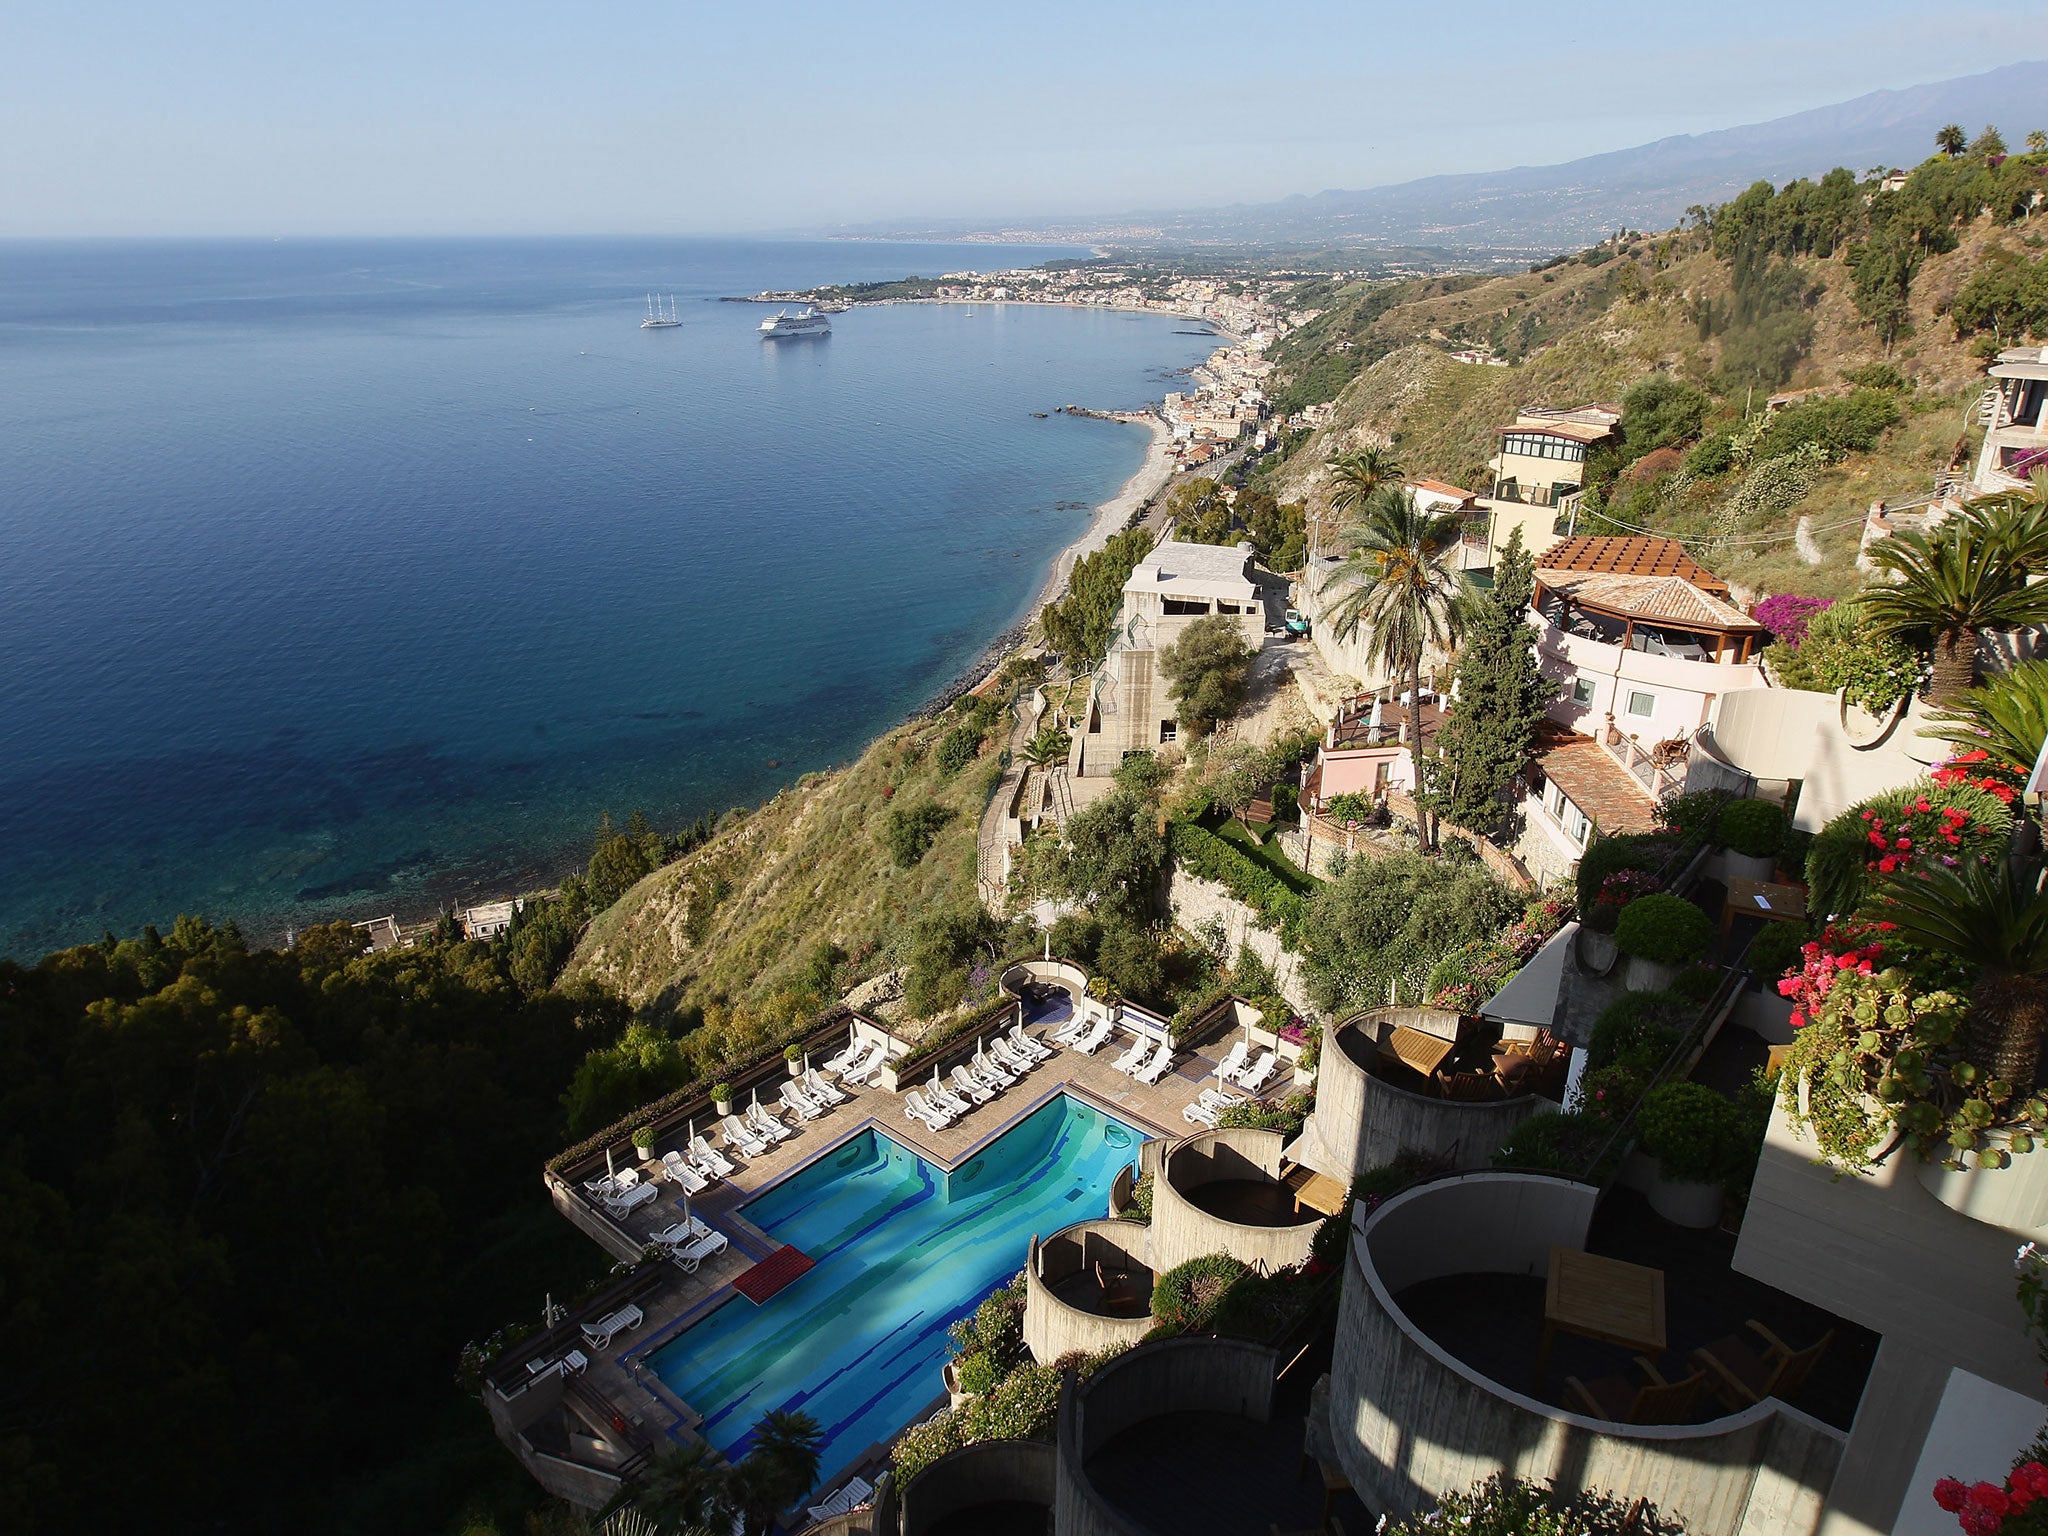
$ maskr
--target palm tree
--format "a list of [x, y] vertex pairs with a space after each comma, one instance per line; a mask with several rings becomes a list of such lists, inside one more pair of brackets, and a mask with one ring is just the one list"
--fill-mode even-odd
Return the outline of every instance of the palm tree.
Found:
[[1043, 769], [1065, 760], [1071, 744], [1070, 734], [1056, 725], [1048, 725], [1036, 733], [1023, 749], [1022, 756], [1030, 765]]
[[[1360, 509], [1359, 520], [1341, 535], [1352, 548], [1330, 581], [1342, 593], [1327, 614], [1339, 639], [1349, 638], [1362, 623], [1370, 627], [1367, 661], [1409, 681], [1409, 749], [1414, 766], [1418, 806], [1424, 801], [1420, 688], [1422, 659], [1430, 645], [1449, 650], [1462, 633], [1472, 590], [1468, 577], [1444, 563], [1461, 538], [1461, 522], [1455, 511], [1432, 513], [1419, 508], [1412, 492], [1397, 483], [1382, 485]], [[1434, 818], [1425, 814], [1425, 843], [1434, 847]]]
[[1955, 706], [1974, 682], [1979, 629], [2016, 629], [2048, 622], [2048, 583], [2028, 586], [2025, 575], [2042, 557], [2041, 513], [2037, 505], [2032, 512], [1995, 509], [1958, 515], [1931, 535], [1917, 532], [1897, 533], [1871, 546], [1873, 563], [1897, 579], [1866, 588], [1859, 603], [1878, 635], [1915, 645], [1931, 643], [1934, 650], [1930, 699], [1937, 704]]
[[1951, 123], [1940, 128], [1937, 132], [1934, 140], [1937, 150], [1951, 159], [1962, 153], [1967, 143], [1967, 136], [1960, 125]]
[[2030, 775], [2044, 741], [2048, 741], [2048, 662], [2029, 660], [1984, 686], [1967, 690], [1951, 709], [1935, 713], [1934, 724], [1923, 727], [1922, 734], [1958, 744], [1962, 749], [1986, 751], [1993, 763], [2025, 778]]
[[736, 1500], [750, 1530], [766, 1530], [773, 1517], [811, 1489], [817, 1479], [824, 1432], [816, 1419], [806, 1413], [777, 1410], [766, 1413], [753, 1429], [753, 1444], [733, 1475]]
[[2042, 894], [2043, 864], [2036, 859], [2007, 859], [1988, 866], [1969, 859], [1953, 870], [1942, 868], [1889, 878], [1877, 893], [1885, 917], [1896, 925], [1892, 937], [1900, 943], [1948, 953], [1979, 972], [1965, 1028], [1964, 1053], [1971, 1066], [2025, 1098], [2034, 1089], [2044, 1028], [2048, 1028], [2048, 897]]
[[1357, 514], [1384, 485], [1400, 482], [1406, 472], [1389, 447], [1370, 444], [1347, 454], [1333, 456], [1327, 462], [1334, 484], [1329, 500], [1330, 511]]
[[2026, 151], [2030, 154], [2048, 154], [2048, 132], [2038, 129], [2028, 132], [2025, 141]]
[[735, 1510], [731, 1495], [730, 1471], [706, 1442], [696, 1441], [668, 1450], [653, 1460], [636, 1503], [641, 1513], [656, 1524], [666, 1536], [728, 1536]]

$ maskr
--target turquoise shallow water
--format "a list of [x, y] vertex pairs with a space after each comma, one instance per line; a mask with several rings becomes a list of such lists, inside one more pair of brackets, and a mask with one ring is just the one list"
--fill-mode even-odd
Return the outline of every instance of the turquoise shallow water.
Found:
[[[1065, 402], [1124, 408], [1160, 398], [1213, 343], [1168, 317], [1022, 306], [881, 306], [836, 317], [829, 341], [763, 344], [758, 306], [715, 302], [719, 294], [1043, 261], [1052, 249], [829, 242], [414, 241], [0, 246], [0, 779], [0, 954], [21, 957], [189, 912], [239, 919], [263, 943], [310, 921], [432, 910], [549, 881], [586, 855], [598, 813], [643, 810], [659, 826], [764, 798], [800, 773], [847, 759], [958, 673], [1027, 603], [1059, 550], [1143, 459], [1142, 428], [1044, 413]], [[639, 330], [649, 289], [677, 294], [678, 328]]]
[[818, 1419], [828, 1436], [820, 1464], [828, 1476], [869, 1445], [901, 1431], [944, 1389], [939, 1374], [950, 1352], [946, 1329], [1024, 1267], [1030, 1237], [1107, 1213], [1109, 1190], [1119, 1170], [1136, 1162], [1142, 1137], [1134, 1128], [1061, 1093], [948, 1175], [893, 1139], [871, 1129], [750, 1201], [743, 1214], [774, 1237], [811, 1255], [817, 1266], [759, 1307], [742, 1298], [732, 1300], [652, 1355], [652, 1368], [670, 1389], [707, 1417], [701, 1432], [721, 1452], [743, 1454], [754, 1424], [770, 1409], [803, 1410]]

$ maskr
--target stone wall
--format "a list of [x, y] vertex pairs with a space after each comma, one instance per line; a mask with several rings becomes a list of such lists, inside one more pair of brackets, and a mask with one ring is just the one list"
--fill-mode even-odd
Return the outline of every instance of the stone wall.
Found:
[[1178, 1338], [1143, 1345], [1101, 1367], [1083, 1383], [1069, 1378], [1063, 1390], [1058, 1423], [1059, 1454], [1054, 1529], [1062, 1536], [1153, 1536], [1149, 1528], [1128, 1519], [1098, 1495], [1087, 1473], [1087, 1459], [1115, 1436], [1138, 1424], [1166, 1414], [1193, 1412], [1229, 1413], [1261, 1424], [1270, 1418], [1277, 1357], [1273, 1350], [1239, 1340]]
[[1303, 1017], [1315, 1017], [1306, 986], [1306, 967], [1301, 957], [1285, 947], [1277, 933], [1259, 926], [1259, 914], [1233, 896], [1222, 884], [1199, 879], [1174, 866], [1168, 878], [1168, 902], [1173, 921], [1192, 934], [1212, 920], [1220, 922], [1231, 959], [1245, 946], [1261, 957], [1273, 975], [1282, 996]]
[[1589, 1186], [1532, 1175], [1475, 1174], [1415, 1188], [1385, 1203], [1360, 1226], [1347, 1250], [1347, 1270], [1332, 1367], [1330, 1426], [1338, 1460], [1366, 1503], [1402, 1518], [1416, 1515], [1439, 1494], [1496, 1474], [1553, 1482], [1562, 1492], [1606, 1491], [1647, 1498], [1693, 1536], [1809, 1536], [1819, 1528], [1825, 1495], [1841, 1458], [1844, 1436], [1775, 1400], [1701, 1425], [1635, 1426], [1594, 1419], [1541, 1402], [1462, 1363], [1413, 1326], [1393, 1298], [1406, 1287], [1457, 1273], [1546, 1273], [1549, 1245], [1580, 1246], [1598, 1193]]
[[1034, 1359], [1047, 1364], [1072, 1351], [1094, 1354], [1108, 1348], [1136, 1344], [1154, 1324], [1148, 1313], [1133, 1317], [1114, 1317], [1073, 1307], [1053, 1294], [1052, 1286], [1075, 1273], [1089, 1271], [1097, 1261], [1116, 1269], [1146, 1269], [1147, 1227], [1111, 1217], [1081, 1222], [1060, 1230], [1042, 1242], [1034, 1237], [1029, 1251], [1024, 1339]]
[[1162, 1156], [1162, 1172], [1155, 1177], [1148, 1253], [1151, 1267], [1160, 1274], [1188, 1260], [1214, 1253], [1227, 1253], [1266, 1273], [1305, 1261], [1321, 1216], [1308, 1210], [1302, 1224], [1280, 1227], [1258, 1226], [1228, 1221], [1204, 1211], [1188, 1198], [1188, 1193], [1210, 1182], [1227, 1179], [1277, 1178], [1285, 1138], [1277, 1131], [1237, 1128], [1202, 1132], [1174, 1144]]
[[896, 1501], [901, 1536], [923, 1536], [955, 1517], [986, 1504], [1013, 1501], [1050, 1507], [1054, 1502], [1058, 1454], [1054, 1444], [1039, 1441], [997, 1440], [979, 1442], [938, 1458], [899, 1490]]

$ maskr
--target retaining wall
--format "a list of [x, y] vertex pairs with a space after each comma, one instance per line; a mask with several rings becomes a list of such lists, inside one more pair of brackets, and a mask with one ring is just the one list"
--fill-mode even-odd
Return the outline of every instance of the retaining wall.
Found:
[[1316, 1016], [1306, 988], [1305, 966], [1301, 958], [1283, 945], [1278, 934], [1259, 925], [1261, 916], [1248, 905], [1236, 899], [1223, 884], [1197, 878], [1173, 866], [1167, 882], [1168, 905], [1174, 921], [1192, 934], [1211, 919], [1220, 922], [1232, 957], [1245, 946], [1261, 957], [1274, 977], [1278, 991], [1296, 1011], [1305, 1017]]
[[1147, 1230], [1142, 1225], [1113, 1218], [1100, 1218], [1068, 1226], [1042, 1241], [1033, 1238], [1026, 1270], [1027, 1290], [1023, 1337], [1035, 1360], [1048, 1364], [1073, 1350], [1093, 1354], [1109, 1348], [1136, 1344], [1154, 1324], [1148, 1313], [1133, 1317], [1110, 1316], [1077, 1308], [1059, 1299], [1050, 1288], [1065, 1278], [1089, 1270], [1099, 1260], [1107, 1269], [1144, 1270]]
[[1166, 1148], [1153, 1186], [1153, 1213], [1148, 1246], [1152, 1270], [1160, 1274], [1190, 1259], [1213, 1253], [1227, 1253], [1265, 1273], [1306, 1261], [1320, 1215], [1310, 1210], [1301, 1224], [1282, 1227], [1250, 1225], [1225, 1220], [1199, 1208], [1186, 1196], [1208, 1183], [1228, 1179], [1277, 1179], [1285, 1137], [1279, 1131], [1234, 1128], [1200, 1132]]
[[1049, 1507], [1054, 1503], [1058, 1455], [1056, 1445], [1043, 1441], [997, 1440], [976, 1443], [938, 1458], [899, 1490], [896, 1501], [899, 1525], [891, 1529], [888, 1536], [923, 1536], [948, 1519], [987, 1504], [1014, 1501]]
[[1403, 1150], [1449, 1159], [1459, 1169], [1484, 1168], [1513, 1127], [1540, 1111], [1556, 1107], [1533, 1093], [1502, 1101], [1455, 1102], [1406, 1090], [1372, 1074], [1360, 1061], [1373, 1059], [1381, 1040], [1403, 1025], [1446, 1039], [1456, 1038], [1458, 1014], [1433, 1009], [1387, 1008], [1359, 1013], [1326, 1028], [1318, 1067], [1317, 1102], [1296, 1155], [1319, 1170], [1348, 1184], [1359, 1172], [1390, 1163]]
[[1222, 1412], [1263, 1423], [1270, 1417], [1277, 1356], [1273, 1350], [1240, 1340], [1179, 1338], [1143, 1345], [1102, 1366], [1083, 1383], [1069, 1377], [1063, 1389], [1058, 1421], [1059, 1450], [1054, 1529], [1062, 1536], [1154, 1536], [1150, 1528], [1130, 1520], [1099, 1496], [1087, 1474], [1087, 1459], [1115, 1436], [1144, 1421], [1176, 1412]]
[[1536, 1175], [1477, 1173], [1418, 1186], [1385, 1203], [1359, 1226], [1350, 1245], [1332, 1368], [1330, 1428], [1337, 1460], [1366, 1503], [1404, 1519], [1417, 1515], [1440, 1493], [1498, 1474], [1554, 1483], [1563, 1492], [1600, 1490], [1645, 1497], [1694, 1536], [1812, 1536], [1845, 1442], [1842, 1434], [1772, 1399], [1740, 1414], [1687, 1426], [1631, 1426], [1594, 1419], [1543, 1403], [1467, 1367], [1416, 1329], [1393, 1299], [1405, 1287], [1449, 1275], [1471, 1273], [1545, 1274], [1551, 1244], [1580, 1247], [1598, 1195], [1593, 1187]]

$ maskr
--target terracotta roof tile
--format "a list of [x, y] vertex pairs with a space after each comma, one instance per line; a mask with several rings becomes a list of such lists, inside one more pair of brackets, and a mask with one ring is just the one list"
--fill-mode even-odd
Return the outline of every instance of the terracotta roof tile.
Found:
[[1713, 596], [1725, 599], [1729, 590], [1727, 583], [1691, 559], [1679, 541], [1653, 537], [1579, 536], [1562, 541], [1544, 552], [1537, 560], [1538, 569], [1641, 576], [1676, 575]]
[[1533, 759], [1546, 778], [1556, 782], [1573, 804], [1593, 820], [1604, 834], [1646, 832], [1656, 829], [1655, 802], [1646, 789], [1594, 739], [1553, 725], [1540, 730]]
[[1408, 482], [1413, 488], [1432, 492], [1438, 495], [1454, 497], [1462, 501], [1470, 501], [1475, 499], [1475, 493], [1446, 482], [1425, 478]]
[[1614, 428], [1596, 423], [1561, 420], [1524, 421], [1497, 430], [1497, 435], [1556, 435], [1581, 444], [1597, 443], [1612, 435]]
[[1580, 605], [1633, 617], [1720, 632], [1762, 631], [1762, 626], [1739, 610], [1677, 575], [1653, 576], [1564, 573], [1544, 581], [1546, 587]]

